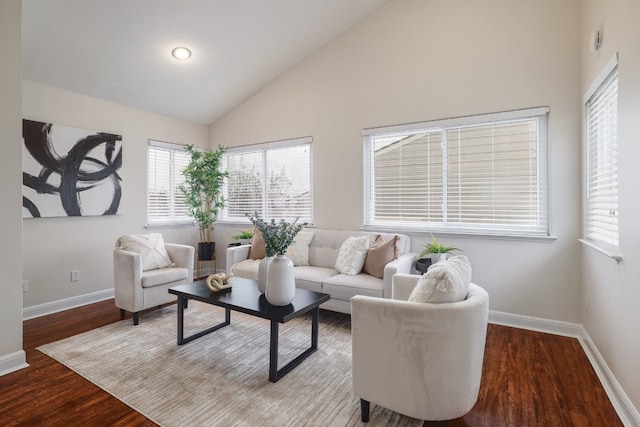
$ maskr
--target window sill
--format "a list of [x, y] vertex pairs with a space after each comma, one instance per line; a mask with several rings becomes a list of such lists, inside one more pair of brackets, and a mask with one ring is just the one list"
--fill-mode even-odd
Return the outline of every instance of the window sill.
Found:
[[618, 264], [622, 261], [622, 257], [617, 248], [601, 244], [597, 244], [593, 242], [589, 241], [585, 239], [578, 239], [583, 245], [590, 249], [594, 252]]

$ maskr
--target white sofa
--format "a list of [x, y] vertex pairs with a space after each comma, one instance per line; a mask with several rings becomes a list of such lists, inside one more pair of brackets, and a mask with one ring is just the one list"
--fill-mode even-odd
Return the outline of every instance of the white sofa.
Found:
[[[411, 273], [417, 254], [410, 252], [410, 236], [400, 234], [308, 228], [306, 230], [313, 231], [314, 235], [309, 246], [309, 266], [295, 266], [296, 287], [331, 294], [331, 299], [320, 307], [324, 309], [345, 313], [351, 313], [350, 298], [356, 295], [362, 295], [385, 298], [391, 298], [392, 278], [395, 273]], [[341, 244], [348, 238], [352, 236], [370, 236], [371, 242], [379, 233], [386, 242], [397, 235], [397, 258], [385, 265], [382, 279], [363, 273], [352, 276], [338, 273], [334, 268]], [[258, 266], [259, 260], [248, 259], [251, 245], [242, 245], [228, 248], [226, 256], [226, 271], [231, 272], [236, 276], [257, 280]]]

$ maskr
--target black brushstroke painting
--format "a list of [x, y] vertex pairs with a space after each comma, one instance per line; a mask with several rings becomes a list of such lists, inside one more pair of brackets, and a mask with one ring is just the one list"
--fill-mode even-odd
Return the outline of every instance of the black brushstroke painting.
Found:
[[[53, 130], [56, 125], [23, 119], [23, 136], [25, 148], [31, 157], [38, 165], [38, 171], [23, 172], [23, 186], [32, 189], [30, 198], [23, 195], [23, 206], [26, 210], [22, 217], [60, 216], [43, 212], [45, 205], [49, 207], [54, 203], [61, 206], [66, 216], [99, 215], [117, 215], [122, 193], [122, 180], [119, 174], [122, 163], [121, 136], [108, 133], [84, 131], [83, 136], [73, 141], [62, 141], [67, 145], [73, 144], [65, 156], [58, 154], [55, 149], [56, 141], [52, 137]], [[94, 192], [92, 200], [98, 199], [98, 207], [92, 206], [93, 212], [83, 212], [83, 194]], [[64, 128], [69, 130], [82, 131], [74, 128]]]

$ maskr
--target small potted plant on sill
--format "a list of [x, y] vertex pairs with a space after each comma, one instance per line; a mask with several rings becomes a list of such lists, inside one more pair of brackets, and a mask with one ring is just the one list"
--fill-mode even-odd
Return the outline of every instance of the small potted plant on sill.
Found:
[[237, 246], [251, 243], [251, 239], [253, 238], [253, 232], [252, 228], [247, 230], [243, 231], [233, 236], [232, 237], [235, 242], [234, 246]]
[[416, 270], [420, 271], [421, 273], [425, 273], [430, 265], [439, 261], [445, 260], [448, 254], [454, 251], [458, 251], [461, 249], [451, 246], [447, 246], [437, 241], [437, 240], [432, 234], [432, 241], [424, 245], [424, 248], [419, 255], [415, 265]]

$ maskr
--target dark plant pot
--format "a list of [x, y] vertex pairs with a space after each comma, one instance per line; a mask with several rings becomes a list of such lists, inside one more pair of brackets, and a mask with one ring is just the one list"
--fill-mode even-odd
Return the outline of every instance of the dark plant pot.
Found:
[[432, 263], [432, 262], [431, 258], [420, 258], [422, 259], [418, 259], [415, 263], [415, 269], [419, 271], [419, 272], [423, 274], [426, 273], [429, 267]]
[[211, 260], [213, 259], [215, 252], [215, 242], [198, 242], [198, 258], [200, 261]]
[[228, 244], [228, 247], [234, 247], [239, 246], [242, 244], [239, 242], [232, 242]]

